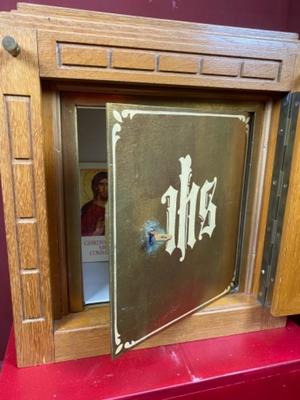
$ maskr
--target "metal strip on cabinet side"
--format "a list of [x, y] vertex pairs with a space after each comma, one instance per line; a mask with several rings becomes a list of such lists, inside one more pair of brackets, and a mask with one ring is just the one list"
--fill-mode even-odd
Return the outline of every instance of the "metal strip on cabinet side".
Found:
[[293, 148], [300, 101], [300, 93], [289, 94], [282, 100], [280, 117], [272, 181], [272, 188], [270, 196], [267, 224], [264, 247], [261, 274], [259, 293], [258, 298], [264, 306], [270, 306], [272, 299], [279, 252], [286, 200], [287, 196], [291, 166]]

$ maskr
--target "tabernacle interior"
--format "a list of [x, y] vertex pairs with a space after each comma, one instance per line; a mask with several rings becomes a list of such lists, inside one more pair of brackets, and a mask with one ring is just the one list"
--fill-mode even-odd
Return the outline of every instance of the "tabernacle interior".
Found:
[[106, 113], [105, 106], [92, 108], [86, 107], [77, 107], [76, 111], [77, 117], [78, 153], [79, 167], [81, 223], [81, 252], [83, 295], [84, 305], [109, 302], [109, 274], [108, 251], [105, 239], [105, 216], [108, 190], [107, 173], [107, 155], [106, 132]]

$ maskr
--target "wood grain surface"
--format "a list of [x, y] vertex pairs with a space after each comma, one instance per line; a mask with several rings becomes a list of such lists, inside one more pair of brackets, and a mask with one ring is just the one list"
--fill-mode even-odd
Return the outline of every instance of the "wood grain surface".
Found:
[[49, 84], [44, 84], [42, 94], [42, 113], [44, 137], [44, 159], [46, 190], [49, 244], [51, 285], [53, 318], [58, 319], [69, 312], [69, 308], [67, 276], [65, 236], [65, 219], [64, 210], [63, 187], [62, 148], [61, 144], [60, 115], [60, 101], [58, 92], [48, 88]]
[[272, 312], [275, 316], [299, 314], [300, 310], [300, 228], [300, 167], [300, 119], [298, 114], [298, 119], [296, 129], [296, 133], [290, 177], [289, 187], [286, 204], [283, 229], [278, 260], [278, 267], [275, 282], [272, 303]]
[[36, 219], [34, 217], [31, 221], [27, 219], [25, 223], [21, 220], [18, 221], [17, 228], [18, 246], [18, 250], [20, 262], [20, 266], [22, 270], [31, 269], [35, 269], [38, 265], [38, 250], [37, 246], [38, 242], [38, 236]]
[[11, 289], [12, 293], [14, 324], [18, 362], [18, 366], [33, 365], [53, 361], [54, 349], [52, 327], [52, 311], [50, 285], [48, 243], [43, 156], [43, 138], [41, 120], [41, 108], [40, 85], [37, 54], [36, 32], [30, 30], [13, 28], [9, 26], [0, 25], [1, 37], [8, 34], [14, 37], [19, 43], [21, 47], [21, 54], [15, 58], [1, 48], [0, 52], [1, 76], [1, 104], [0, 109], [1, 131], [1, 180], [2, 186]]
[[[296, 50], [295, 43], [287, 43], [283, 50], [282, 43], [273, 41], [268, 43], [265, 39], [262, 43], [253, 39], [241, 39], [227, 36], [222, 38], [210, 37], [202, 37], [197, 40], [182, 42], [168, 39], [164, 40], [128, 37], [124, 34], [121, 38], [116, 36], [72, 33], [39, 30], [38, 35], [41, 76], [45, 77], [108, 81], [165, 84], [179, 86], [228, 88], [287, 91], [291, 89], [293, 77], [295, 60], [294, 51]], [[97, 66], [99, 50], [105, 50], [110, 54], [107, 66]], [[55, 55], [64, 54], [65, 47], [69, 48], [72, 43], [73, 60], [69, 59], [68, 66], [63, 64], [61, 57]], [[86, 56], [89, 63], [76, 65], [81, 49], [87, 54], [89, 48], [90, 54]], [[174, 68], [163, 66], [168, 56], [173, 56]], [[182, 68], [182, 62], [186, 56], [186, 63], [192, 63], [192, 74], [189, 68]]]
[[[230, 295], [199, 311], [148, 339], [135, 348], [143, 348], [208, 338], [234, 334], [283, 327], [286, 323], [286, 318], [278, 318], [272, 317], [269, 311], [262, 309], [259, 303], [252, 297], [239, 294], [237, 295]], [[72, 314], [57, 322], [55, 332], [55, 361], [61, 361], [110, 353], [110, 327], [109, 306], [101, 306], [99, 307], [91, 307], [80, 313]]]
[[[125, 16], [52, 7], [20, 4], [17, 11], [0, 13], [0, 20], [13, 23], [17, 22], [38, 29], [39, 52], [41, 76], [50, 77], [123, 82], [150, 83], [201, 87], [211, 87], [285, 91], [291, 89], [295, 62], [295, 55], [298, 51], [297, 34], [267, 32], [242, 28], [222, 27], [199, 24]], [[173, 64], [166, 60], [173, 55]]]
[[57, 7], [25, 3], [18, 3], [17, 8], [18, 12], [34, 15], [44, 15], [46, 14], [52, 17], [62, 17], [70, 19], [96, 21], [107, 22], [109, 25], [113, 19], [114, 24], [119, 24], [123, 26], [134, 25], [142, 27], [143, 29], [155, 27], [163, 27], [166, 29], [174, 28], [182, 30], [187, 29], [197, 33], [208, 32], [237, 35], [242, 36], [248, 36], [297, 40], [299, 34], [293, 33], [256, 29], [235, 27], [186, 22], [151, 18], [139, 17], [106, 13], [94, 11], [73, 9], [61, 7]]

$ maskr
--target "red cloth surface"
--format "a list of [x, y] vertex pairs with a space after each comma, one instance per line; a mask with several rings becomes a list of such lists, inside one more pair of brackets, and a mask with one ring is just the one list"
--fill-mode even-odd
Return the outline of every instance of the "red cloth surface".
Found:
[[13, 335], [11, 335], [0, 379], [0, 400], [76, 400], [133, 399], [155, 400], [180, 398], [192, 400], [247, 399], [300, 400], [300, 326], [291, 321], [286, 328], [282, 328], [252, 333], [166, 346], [149, 349], [131, 351], [113, 362], [108, 355], [73, 361], [20, 369], [16, 367]]

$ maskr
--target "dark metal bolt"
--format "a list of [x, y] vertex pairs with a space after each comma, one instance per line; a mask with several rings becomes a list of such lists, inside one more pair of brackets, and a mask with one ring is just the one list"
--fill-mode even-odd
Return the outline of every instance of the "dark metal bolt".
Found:
[[2, 40], [2, 44], [3, 48], [7, 51], [14, 57], [18, 56], [21, 50], [19, 45], [13, 37], [9, 36], [5, 36]]

